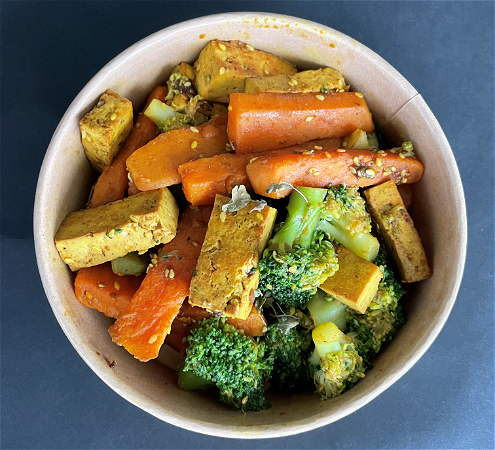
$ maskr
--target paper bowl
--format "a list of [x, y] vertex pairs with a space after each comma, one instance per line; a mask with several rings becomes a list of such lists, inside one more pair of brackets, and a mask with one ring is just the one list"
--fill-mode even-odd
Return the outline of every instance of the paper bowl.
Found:
[[[34, 232], [38, 265], [44, 288], [54, 313], [63, 330], [79, 354], [101, 379], [124, 398], [165, 422], [200, 433], [231, 438], [267, 438], [291, 435], [324, 426], [355, 411], [376, 397], [408, 371], [431, 345], [443, 326], [455, 301], [464, 268], [466, 245], [466, 211], [461, 181], [451, 149], [437, 121], [420, 95], [395, 69], [365, 46], [333, 29], [297, 18], [261, 13], [228, 13], [199, 18], [172, 26], [143, 39], [123, 52], [101, 69], [72, 102], [56, 130], [48, 148], [39, 177], [34, 212]], [[340, 70], [353, 90], [363, 93], [377, 123], [394, 144], [406, 139], [412, 140], [418, 156], [426, 167], [424, 178], [413, 186], [414, 201], [411, 214], [420, 233], [433, 270], [433, 278], [410, 286], [406, 302], [409, 320], [374, 362], [374, 366], [356, 386], [339, 397], [323, 402], [314, 394], [270, 395], [273, 407], [263, 412], [242, 414], [228, 409], [208, 395], [183, 391], [178, 388], [175, 373], [158, 362], [141, 363], [112, 342], [107, 330], [113, 321], [95, 311], [80, 305], [74, 296], [72, 275], [59, 256], [52, 239], [66, 213], [83, 208], [93, 177], [80, 141], [78, 121], [91, 108], [106, 89], [111, 89], [132, 100], [136, 110], [140, 110], [151, 87], [165, 81], [172, 67], [181, 61], [193, 62], [204, 45], [213, 38], [245, 41], [253, 46], [279, 55], [297, 64], [302, 69], [330, 66]], [[113, 369], [108, 366], [113, 359], [118, 363]]]

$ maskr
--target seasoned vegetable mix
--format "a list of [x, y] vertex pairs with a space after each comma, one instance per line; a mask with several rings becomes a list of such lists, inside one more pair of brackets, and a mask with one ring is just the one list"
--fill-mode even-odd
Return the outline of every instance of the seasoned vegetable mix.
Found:
[[164, 343], [185, 357], [178, 370], [178, 384], [183, 390], [216, 389], [220, 401], [235, 409], [257, 411], [270, 407], [270, 391], [311, 389], [324, 400], [341, 394], [367, 375], [376, 354], [405, 321], [403, 302], [404, 285], [432, 276], [422, 245], [407, 208], [411, 196], [406, 186], [421, 179], [424, 168], [416, 158], [411, 141], [394, 148], [387, 146], [373, 121], [364, 96], [347, 85], [341, 72], [329, 67], [299, 72], [295, 64], [241, 42], [213, 40], [205, 46], [193, 65], [180, 61], [165, 81], [151, 91], [145, 109], [133, 119], [132, 102], [109, 90], [102, 95], [92, 110], [80, 119], [81, 139], [89, 162], [100, 175], [85, 209], [67, 215], [54, 238], [57, 249], [71, 270], [76, 271], [75, 292], [79, 302], [116, 319], [109, 331], [112, 340], [143, 362], [157, 358]]

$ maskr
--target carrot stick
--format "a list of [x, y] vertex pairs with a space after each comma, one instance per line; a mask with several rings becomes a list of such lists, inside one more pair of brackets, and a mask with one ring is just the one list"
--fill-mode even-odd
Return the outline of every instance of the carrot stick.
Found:
[[274, 198], [284, 197], [290, 193], [292, 189], [282, 189], [270, 194], [266, 192], [267, 188], [274, 183], [289, 182], [294, 186], [325, 187], [332, 185], [344, 184], [350, 187], [364, 187], [379, 184], [387, 180], [394, 180], [397, 184], [404, 183], [412, 183], [417, 181], [423, 176], [424, 166], [417, 160], [410, 157], [401, 158], [399, 154], [383, 151], [376, 153], [369, 150], [342, 149], [330, 148], [308, 151], [305, 147], [301, 147], [301, 152], [286, 149], [260, 154], [258, 158], [247, 165], [246, 170], [255, 193]]
[[[190, 305], [186, 300], [182, 306], [179, 313], [173, 323], [171, 333], [165, 338], [165, 343], [181, 353], [186, 354], [186, 349], [188, 345], [187, 338], [191, 329], [195, 327], [199, 321], [212, 316], [213, 314], [203, 308]], [[264, 335], [266, 328], [266, 321], [263, 315], [259, 313], [254, 304], [251, 311], [246, 320], [228, 318], [227, 323], [243, 331], [245, 335], [254, 337]]]
[[129, 306], [132, 297], [139, 287], [144, 277], [130, 275], [124, 276], [120, 276], [113, 273], [110, 262], [87, 268], [80, 269], [77, 273], [74, 285], [75, 294], [80, 303], [91, 308], [96, 309], [109, 317], [118, 318], [125, 310]]
[[181, 183], [178, 167], [186, 162], [204, 157], [210, 157], [227, 151], [228, 139], [226, 129], [227, 115], [221, 115], [214, 118], [199, 127], [187, 127], [163, 133], [133, 153], [127, 160], [127, 167], [137, 188], [143, 191], [155, 189]]
[[302, 93], [235, 93], [230, 96], [228, 127], [228, 136], [231, 143], [236, 152], [241, 153], [262, 152], [286, 147], [315, 139], [333, 138], [344, 137], [359, 128], [367, 132], [373, 131], [374, 127], [369, 110], [361, 94], [346, 92], [333, 92], [326, 94]]
[[193, 205], [214, 204], [216, 194], [229, 196], [234, 186], [244, 184], [247, 190], [251, 190], [251, 186], [246, 172], [246, 166], [249, 162], [257, 154], [242, 154], [227, 153], [207, 158], [203, 158], [188, 162], [179, 166], [179, 172], [181, 176], [182, 186], [186, 199]]
[[[130, 155], [137, 149], [141, 147], [156, 137], [157, 126], [141, 112], [136, 121], [134, 128], [116, 157], [111, 164], [105, 167], [98, 179], [94, 189], [93, 194], [88, 206], [94, 207], [124, 198], [128, 187], [128, 176], [125, 162]], [[154, 98], [164, 101], [168, 91], [166, 86], [157, 86], [150, 92], [144, 111]]]
[[157, 357], [166, 336], [170, 332], [172, 324], [188, 294], [193, 271], [195, 267], [206, 231], [212, 207], [190, 207], [181, 215], [176, 236], [173, 240], [163, 246], [159, 252], [155, 262], [149, 269], [139, 289], [133, 297], [129, 306], [110, 328], [109, 332], [114, 342], [124, 347], [140, 361], [147, 361]]

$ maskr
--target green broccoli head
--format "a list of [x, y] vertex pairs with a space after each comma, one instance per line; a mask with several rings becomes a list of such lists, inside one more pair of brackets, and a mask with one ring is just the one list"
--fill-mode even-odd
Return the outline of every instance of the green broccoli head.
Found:
[[335, 273], [338, 268], [338, 260], [333, 245], [328, 241], [323, 239], [322, 233], [315, 233], [315, 241], [308, 249], [300, 246], [293, 246], [291, 253], [281, 254], [274, 250], [267, 250], [259, 264], [260, 276], [260, 286], [265, 290], [270, 291], [272, 296], [283, 308], [291, 307], [302, 309], [316, 292], [319, 285]]
[[320, 358], [319, 365], [310, 364], [310, 368], [316, 389], [322, 400], [328, 399], [341, 394], [347, 390], [364, 377], [365, 368], [363, 365], [363, 360], [356, 350], [353, 342], [342, 342], [338, 351], [328, 353], [322, 358]]
[[327, 194], [318, 227], [330, 237], [338, 242], [346, 248], [359, 256], [368, 260], [373, 260], [377, 255], [379, 248], [378, 240], [370, 234], [371, 230], [371, 218], [369, 214], [366, 210], [366, 203], [359, 193], [357, 188], [348, 188], [342, 184], [337, 186], [330, 187]]
[[280, 328], [278, 323], [274, 323], [269, 326], [265, 336], [265, 342], [269, 353], [273, 361], [273, 368], [270, 383], [274, 388], [291, 388], [299, 385], [300, 383], [308, 380], [308, 369], [307, 364], [308, 352], [311, 342], [311, 336], [308, 330], [300, 330], [295, 327], [290, 329], [285, 332]]
[[267, 352], [265, 343], [244, 335], [234, 327], [226, 323], [226, 318], [212, 317], [200, 321], [197, 327], [191, 330], [191, 334], [188, 338], [189, 343], [184, 366], [184, 371], [191, 371], [197, 376], [215, 383], [219, 390], [219, 400], [234, 408], [245, 411], [250, 410], [256, 411], [269, 408], [270, 404], [265, 395], [264, 390], [265, 380], [271, 377], [272, 365], [272, 360]]
[[379, 352], [383, 342], [390, 340], [395, 332], [406, 320], [403, 305], [399, 302], [400, 298], [404, 295], [405, 291], [396, 274], [391, 268], [385, 256], [380, 252], [374, 262], [383, 272], [384, 276], [379, 284], [378, 291], [364, 314], [360, 314], [356, 311], [349, 309], [346, 316], [347, 322], [347, 328], [354, 337], [359, 354], [363, 357], [366, 369], [372, 367], [370, 360]]

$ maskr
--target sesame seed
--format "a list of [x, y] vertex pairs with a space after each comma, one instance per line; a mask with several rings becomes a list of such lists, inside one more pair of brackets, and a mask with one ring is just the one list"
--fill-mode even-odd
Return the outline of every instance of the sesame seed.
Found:
[[199, 245], [197, 242], [193, 241], [191, 241], [191, 244], [196, 247], [200, 246]]
[[184, 83], [185, 88], [186, 87], [190, 87], [191, 86], [191, 82], [188, 81]]
[[376, 153], [381, 156], [386, 156], [386, 152], [382, 150], [380, 150]]
[[256, 215], [257, 219], [262, 220], [263, 220], [263, 213], [262, 215], [259, 211]]
[[249, 163], [250, 161], [250, 163], [256, 160], [257, 159], [259, 158], [257, 157], [253, 157], [255, 158], [250, 159]]
[[195, 133], [199, 133], [199, 130], [195, 127], [191, 126], [193, 127], [190, 127], [190, 130]]
[[351, 166], [350, 169], [351, 173], [356, 174], [356, 169], [355, 168]]
[[117, 118], [117, 114], [115, 113], [113, 113], [110, 118], [112, 121], [116, 119]]
[[323, 101], [325, 98], [323, 95], [316, 95], [316, 98], [319, 100]]
[[169, 278], [172, 279], [175, 277], [175, 273], [173, 269], [170, 269], [169, 274]]
[[87, 142], [90, 142], [91, 144], [92, 140], [91, 137], [88, 135], [86, 137]]
[[359, 98], [363, 98], [363, 95], [361, 93], [357, 92], [355, 92], [355, 95]]
[[222, 43], [218, 43], [220, 44], [218, 45], [221, 50], [224, 51], [226, 50], [226, 46]]
[[121, 285], [116, 281], [115, 283], [114, 281], [114, 287], [116, 290], [120, 290]]
[[407, 173], [407, 172], [405, 169], [401, 171], [401, 176], [405, 176]]
[[130, 220], [135, 223], [138, 223], [139, 221], [139, 219], [135, 216], [134, 215], [130, 215]]
[[219, 74], [222, 75], [225, 73], [226, 69], [223, 67], [222, 66], [219, 70]]
[[391, 172], [396, 172], [397, 168], [396, 170], [396, 167], [391, 167], [390, 171], [391, 169]]
[[359, 160], [358, 157], [354, 157], [353, 160], [354, 164], [359, 164]]
[[199, 156], [198, 154], [199, 158], [203, 158], [204, 156], [204, 154], [199, 154]]
[[241, 404], [242, 403], [244, 405], [246, 405], [248, 401], [248, 396], [245, 396], [242, 400]]
[[292, 78], [291, 80], [290, 78], [289, 84], [293, 85], [294, 86], [298, 84], [298, 81], [297, 80]]
[[406, 158], [406, 155], [402, 153], [399, 153], [399, 157], [403, 159]]
[[313, 154], [313, 150], [306, 150], [301, 153], [304, 155], [309, 155]]
[[325, 154], [326, 158], [330, 158], [331, 157], [330, 153], [326, 151]]
[[388, 171], [384, 171], [383, 174], [385, 176], [389, 176], [390, 174], [390, 172]]
[[323, 147], [318, 145], [316, 145], [312, 148], [314, 148], [314, 150], [322, 150]]
[[128, 172], [128, 180], [132, 183], [133, 182], [130, 172]]
[[341, 153], [345, 153], [347, 151], [344, 149], [337, 149], [337, 152]]
[[224, 212], [223, 211], [220, 215], [220, 219], [223, 224], [226, 220], [226, 213]]
[[407, 184], [407, 178], [403, 178], [402, 182], [405, 184], [406, 182]]
[[99, 283], [98, 285], [100, 289], [102, 289], [107, 286], [107, 283]]
[[319, 176], [320, 174], [320, 172], [319, 171], [315, 171], [313, 174], [315, 175], [313, 176]]
[[86, 135], [86, 131], [84, 130], [82, 130], [81, 133], [82, 139], [85, 139]]
[[148, 342], [151, 344], [157, 341], [158, 337], [158, 334], [155, 334], [150, 337]]
[[307, 116], [305, 119], [306, 122], [311, 122], [309, 121], [313, 120], [314, 116]]
[[264, 73], [268, 75], [270, 73], [268, 69], [266, 67], [264, 70]]
[[100, 253], [100, 248], [98, 246], [94, 245], [91, 247], [94, 252], [99, 253]]
[[109, 238], [113, 238], [115, 234], [115, 231], [116, 230], [112, 229], [108, 231], [107, 235]]
[[317, 168], [313, 167], [309, 169], [308, 172], [311, 173], [316, 174], [314, 173], [318, 172]]
[[246, 43], [246, 47], [251, 51], [254, 51], [254, 49], [251, 45], [247, 44]]
[[104, 100], [100, 100], [97, 105], [97, 107], [100, 107], [104, 105], [105, 103], [105, 101]]
[[376, 158], [375, 162], [378, 167], [382, 166], [382, 162], [380, 158]]
[[369, 168], [367, 170], [366, 168], [366, 173], [369, 178], [374, 178], [375, 176], [375, 171], [373, 169]]
[[170, 270], [167, 268], [164, 272], [165, 278], [168, 278]]
[[86, 291], [85, 294], [86, 297], [91, 300], [93, 297], [93, 295], [88, 291]]
[[70, 258], [65, 258], [64, 261], [66, 264], [70, 264], [74, 263], [74, 260]]
[[288, 271], [294, 274], [295, 273], [297, 272], [297, 268], [296, 266], [293, 266], [289, 267]]
[[197, 147], [198, 144], [197, 141], [193, 141], [191, 144], [191, 148], [193, 148], [193, 149]]
[[229, 104], [228, 109], [228, 111], [232, 111], [232, 108]]

